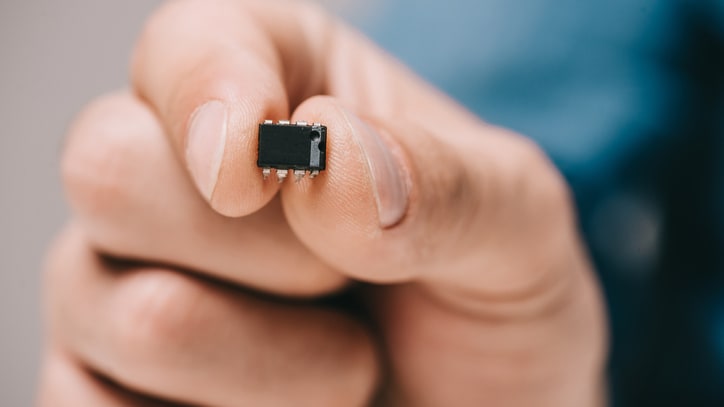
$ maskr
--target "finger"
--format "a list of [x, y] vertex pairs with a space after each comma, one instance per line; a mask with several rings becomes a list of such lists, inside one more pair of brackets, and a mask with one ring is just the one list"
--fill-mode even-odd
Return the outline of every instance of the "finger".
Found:
[[290, 100], [299, 99], [313, 88], [320, 88], [321, 75], [313, 60], [288, 60], [292, 54], [317, 54], [307, 40], [310, 27], [326, 27], [326, 22], [320, 20], [321, 14], [309, 12], [309, 7], [290, 2], [269, 2], [207, 1], [169, 2], [150, 20], [136, 50], [132, 75], [135, 88], [156, 110], [168, 130], [174, 147], [185, 161], [203, 196], [218, 210], [226, 215], [239, 216], [253, 212], [270, 200], [279, 187], [273, 183], [263, 183], [257, 175], [256, 160], [256, 131], [258, 124], [265, 119], [283, 119], [288, 117]]
[[359, 279], [376, 282], [425, 281], [468, 292], [513, 295], [545, 283], [558, 258], [570, 259], [564, 252], [572, 247], [576, 235], [566, 189], [560, 177], [540, 151], [527, 140], [480, 123], [446, 126], [446, 121], [432, 128], [402, 119], [376, 118], [365, 120], [332, 97], [314, 97], [302, 104], [292, 117], [307, 117], [329, 124], [336, 136], [328, 141], [328, 169], [326, 177], [283, 187], [282, 200], [288, 221], [302, 242], [312, 242], [310, 249], [335, 268]]
[[276, 303], [252, 297], [215, 284], [204, 282], [176, 272], [160, 269], [127, 269], [121, 266], [112, 268], [90, 253], [78, 230], [70, 230], [52, 253], [46, 284], [51, 335], [87, 365], [125, 387], [141, 393], [197, 405], [310, 406], [362, 406], [368, 401], [375, 387], [378, 367], [371, 339], [360, 324], [338, 313], [310, 306]]
[[153, 407], [172, 406], [172, 404], [148, 398], [131, 393], [100, 379], [89, 372], [69, 356], [59, 349], [52, 349], [46, 357], [42, 371], [37, 405], [41, 407], [64, 407], [87, 406], [120, 407]]
[[63, 158], [63, 178], [70, 203], [95, 247], [117, 257], [136, 259], [186, 268], [263, 291], [288, 296], [307, 296], [324, 294], [338, 289], [346, 283], [346, 278], [320, 261], [294, 236], [285, 220], [278, 199], [252, 215], [237, 219], [227, 218], [210, 209], [194, 189], [187, 175], [175, 158], [156, 119], [144, 104], [128, 93], [120, 93], [100, 99], [85, 110], [70, 130]]

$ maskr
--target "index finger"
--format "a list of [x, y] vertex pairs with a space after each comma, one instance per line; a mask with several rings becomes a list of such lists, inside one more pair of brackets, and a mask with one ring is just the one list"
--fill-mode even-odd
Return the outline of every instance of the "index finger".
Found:
[[150, 19], [138, 43], [132, 69], [132, 80], [135, 91], [152, 106], [164, 125], [175, 150], [186, 163], [198, 189], [217, 211], [230, 216], [241, 216], [255, 211], [268, 202], [279, 188], [276, 183], [263, 182], [256, 167], [256, 132], [258, 124], [266, 119], [285, 119], [289, 117], [289, 109], [307, 97], [321, 91], [324, 75], [324, 64], [314, 60], [318, 48], [323, 48], [325, 27], [330, 23], [325, 16], [304, 3], [209, 0], [192, 0], [168, 3]]

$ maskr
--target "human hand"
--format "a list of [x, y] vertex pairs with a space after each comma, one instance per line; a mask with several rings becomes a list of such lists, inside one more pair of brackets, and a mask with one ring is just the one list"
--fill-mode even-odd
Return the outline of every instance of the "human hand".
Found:
[[[216, 406], [357, 406], [372, 404], [399, 406], [593, 406], [601, 403], [606, 332], [598, 291], [576, 230], [575, 217], [564, 180], [530, 140], [479, 121], [362, 38], [315, 7], [296, 2], [198, 1], [169, 2], [150, 20], [138, 44], [132, 69], [133, 93], [119, 93], [94, 102], [71, 128], [62, 173], [75, 218], [50, 253], [46, 283], [48, 349], [40, 391], [40, 405], [158, 405], [164, 402]], [[286, 119], [325, 123], [329, 128], [327, 170], [315, 179], [298, 183], [263, 181], [256, 163], [256, 126], [264, 119]], [[338, 292], [361, 302], [364, 316], [320, 299]]]

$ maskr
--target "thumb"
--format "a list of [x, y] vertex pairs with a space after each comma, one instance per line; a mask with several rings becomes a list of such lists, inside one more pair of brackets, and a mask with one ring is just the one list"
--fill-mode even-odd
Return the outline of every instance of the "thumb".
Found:
[[321, 258], [352, 277], [368, 282], [387, 283], [418, 280], [438, 283], [468, 290], [477, 288], [486, 292], [507, 292], [524, 290], [546, 277], [548, 266], [565, 250], [569, 250], [575, 235], [567, 193], [561, 178], [539, 150], [524, 138], [458, 115], [431, 125], [372, 117], [346, 108], [333, 97], [314, 97], [299, 105], [292, 118], [326, 123], [329, 129], [327, 170], [321, 178], [283, 186], [282, 199], [287, 218], [295, 233]]

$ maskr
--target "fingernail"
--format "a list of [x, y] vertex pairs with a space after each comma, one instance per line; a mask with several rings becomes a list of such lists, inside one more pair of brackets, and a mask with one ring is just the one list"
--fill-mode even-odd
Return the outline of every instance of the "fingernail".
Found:
[[378, 213], [380, 225], [382, 228], [393, 226], [401, 220], [407, 210], [409, 189], [407, 175], [400, 163], [399, 159], [388, 145], [390, 139], [384, 137], [376, 130], [353, 114], [346, 112], [353, 130], [353, 135], [360, 146], [365, 156], [372, 182]]
[[226, 142], [227, 124], [227, 108], [221, 101], [210, 101], [199, 107], [191, 116], [186, 143], [186, 157], [188, 168], [197, 187], [206, 199], [210, 200], [216, 185], [223, 156]]

